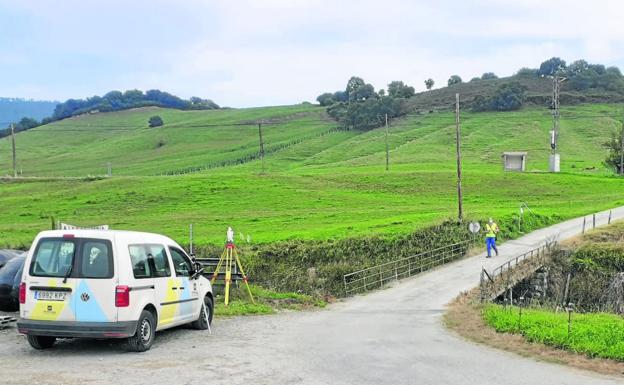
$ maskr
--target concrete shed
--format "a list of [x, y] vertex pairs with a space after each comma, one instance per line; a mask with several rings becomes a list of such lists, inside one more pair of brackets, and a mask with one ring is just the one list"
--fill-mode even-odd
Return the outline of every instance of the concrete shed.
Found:
[[503, 162], [503, 166], [505, 171], [526, 171], [526, 164], [527, 152], [505, 152], [502, 154]]

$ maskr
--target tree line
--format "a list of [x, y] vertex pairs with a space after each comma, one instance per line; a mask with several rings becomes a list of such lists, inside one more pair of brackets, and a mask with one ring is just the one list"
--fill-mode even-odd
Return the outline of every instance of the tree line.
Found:
[[[192, 97], [186, 100], [166, 92], [158, 90], [149, 90], [145, 92], [138, 90], [128, 90], [124, 92], [118, 91], [113, 91], [109, 92], [103, 96], [95, 96], [84, 99], [69, 99], [62, 103], [57, 104], [51, 116], [44, 118], [40, 121], [27, 117], [22, 118], [20, 121], [14, 124], [15, 131], [18, 132], [63, 119], [88, 113], [120, 111], [128, 109], [151, 106], [184, 110], [205, 110], [220, 109], [219, 105], [209, 99], [204, 99], [197, 97]], [[10, 135], [10, 128], [0, 131], [0, 137]]]

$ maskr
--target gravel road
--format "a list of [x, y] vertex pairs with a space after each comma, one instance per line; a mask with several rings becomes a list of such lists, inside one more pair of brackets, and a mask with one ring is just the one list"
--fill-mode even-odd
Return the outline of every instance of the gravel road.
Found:
[[[2, 384], [197, 384], [430, 384], [621, 384], [623, 378], [612, 378], [536, 361], [462, 340], [444, 328], [440, 320], [446, 304], [459, 293], [477, 286], [481, 265], [492, 267], [515, 255], [540, 245], [545, 239], [555, 236], [561, 240], [580, 233], [583, 219], [576, 219], [535, 232], [515, 241], [508, 242], [500, 247], [501, 256], [487, 261], [482, 255], [462, 260], [395, 284], [388, 288], [331, 305], [327, 309], [307, 312], [291, 312], [270, 316], [218, 319], [213, 326], [212, 334], [180, 328], [159, 333], [152, 350], [141, 354], [125, 352], [119, 341], [79, 340], [63, 340], [49, 351], [36, 351], [30, 348], [24, 338], [16, 334], [14, 327], [0, 331], [0, 376]], [[612, 211], [614, 218], [624, 218], [624, 207]], [[598, 224], [605, 224], [608, 213], [598, 215]]]

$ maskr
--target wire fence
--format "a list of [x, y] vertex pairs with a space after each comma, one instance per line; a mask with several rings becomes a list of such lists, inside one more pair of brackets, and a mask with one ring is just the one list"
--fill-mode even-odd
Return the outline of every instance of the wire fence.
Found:
[[470, 248], [474, 243], [476, 239], [472, 238], [464, 241], [436, 248], [411, 256], [387, 262], [371, 267], [346, 274], [343, 277], [345, 291], [347, 295], [353, 294], [383, 287], [386, 283], [415, 275], [428, 270], [436, 266], [444, 264], [461, 258], [465, 256]]

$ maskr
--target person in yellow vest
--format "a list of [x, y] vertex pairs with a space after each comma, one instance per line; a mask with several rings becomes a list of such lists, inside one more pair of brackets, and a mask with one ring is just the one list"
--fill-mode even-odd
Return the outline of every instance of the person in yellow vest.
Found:
[[496, 245], [496, 239], [499, 228], [498, 226], [491, 217], [488, 222], [485, 226], [486, 238], [487, 258], [491, 258], [491, 250], [493, 249], [498, 257], [498, 251]]

